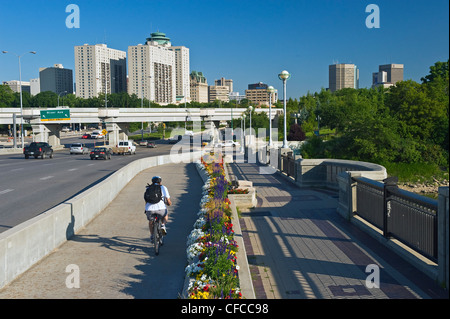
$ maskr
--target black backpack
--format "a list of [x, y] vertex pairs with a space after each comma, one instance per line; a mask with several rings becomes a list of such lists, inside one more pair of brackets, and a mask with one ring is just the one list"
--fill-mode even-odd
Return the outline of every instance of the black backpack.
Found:
[[161, 185], [153, 184], [149, 185], [148, 183], [144, 194], [144, 198], [146, 202], [151, 204], [155, 204], [161, 201], [162, 200], [162, 196]]

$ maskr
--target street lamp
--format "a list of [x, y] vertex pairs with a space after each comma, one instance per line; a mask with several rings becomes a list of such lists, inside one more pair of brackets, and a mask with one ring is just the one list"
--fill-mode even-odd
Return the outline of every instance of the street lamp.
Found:
[[22, 90], [21, 71], [21, 57], [28, 53], [35, 54], [36, 54], [36, 51], [32, 51], [19, 55], [15, 53], [6, 51], [2, 51], [3, 54], [10, 53], [15, 55], [18, 57], [19, 65], [19, 86], [20, 98], [21, 118], [21, 140], [22, 148], [24, 148], [24, 141], [23, 122], [23, 103]]
[[250, 137], [249, 142], [250, 146], [252, 143], [252, 139], [253, 141], [252, 134], [252, 113], [253, 107], [250, 105], [248, 108], [250, 117], [249, 128]]
[[62, 91], [64, 92], [60, 92], [58, 95], [58, 108], [60, 106], [59, 103], [60, 98], [61, 94], [67, 93], [67, 91]]
[[274, 87], [273, 86], [269, 86], [267, 89], [267, 90], [269, 94], [269, 147], [273, 146], [272, 145], [272, 119], [271, 115], [272, 99], [272, 95], [275, 91]]
[[283, 146], [281, 147], [286, 148], [288, 148], [287, 139], [287, 134], [286, 136], [287, 131], [286, 112], [286, 81], [290, 79], [291, 75], [288, 71], [284, 70], [278, 75], [279, 79], [283, 81], [283, 98], [284, 118], [284, 127]]
[[243, 135], [243, 141], [241, 147], [241, 152], [244, 153], [245, 151], [245, 141], [246, 143], [245, 138], [245, 122], [246, 114], [244, 114], [242, 115], [243, 121], [243, 132], [242, 137]]

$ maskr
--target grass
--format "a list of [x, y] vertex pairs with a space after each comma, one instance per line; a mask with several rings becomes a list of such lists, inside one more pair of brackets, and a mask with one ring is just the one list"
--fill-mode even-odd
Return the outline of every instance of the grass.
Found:
[[419, 183], [423, 183], [434, 182], [435, 179], [441, 181], [445, 179], [448, 180], [449, 178], [449, 167], [440, 167], [436, 164], [428, 163], [380, 163], [385, 167], [387, 171], [389, 176], [397, 176], [400, 182]]

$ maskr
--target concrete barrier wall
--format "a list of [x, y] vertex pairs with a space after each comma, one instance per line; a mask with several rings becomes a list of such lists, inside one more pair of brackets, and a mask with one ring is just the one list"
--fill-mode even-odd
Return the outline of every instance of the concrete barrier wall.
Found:
[[122, 168], [106, 179], [75, 197], [27, 221], [0, 234], [0, 288], [2, 288], [69, 239], [106, 208], [126, 185], [138, 174], [144, 170], [156, 166], [171, 163], [192, 162], [200, 158], [201, 152], [176, 155], [167, 155], [152, 157], [136, 160]]

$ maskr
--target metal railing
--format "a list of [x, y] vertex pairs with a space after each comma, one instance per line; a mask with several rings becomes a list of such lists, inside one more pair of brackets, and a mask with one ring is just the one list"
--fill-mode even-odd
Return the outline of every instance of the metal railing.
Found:
[[353, 180], [356, 181], [356, 214], [381, 230], [386, 238], [393, 237], [431, 260], [437, 261], [437, 221], [438, 201], [409, 192], [398, 188], [395, 180], [387, 179], [383, 183], [374, 181], [363, 177], [354, 177]]

